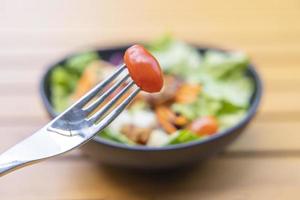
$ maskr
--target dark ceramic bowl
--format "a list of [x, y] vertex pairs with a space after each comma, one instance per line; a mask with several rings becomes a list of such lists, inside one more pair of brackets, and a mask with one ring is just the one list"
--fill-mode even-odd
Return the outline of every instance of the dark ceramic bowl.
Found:
[[[255, 91], [252, 97], [249, 110], [245, 118], [236, 125], [228, 129], [203, 140], [187, 143], [175, 145], [156, 148], [141, 146], [128, 146], [103, 139], [97, 136], [92, 140], [83, 146], [82, 149], [87, 155], [105, 164], [120, 167], [144, 169], [155, 169], [153, 170], [175, 168], [188, 165], [204, 159], [221, 151], [229, 144], [237, 138], [246, 127], [254, 116], [257, 110], [262, 94], [262, 81], [252, 65], [249, 65], [248, 71], [248, 75], [253, 78], [255, 85]], [[59, 64], [64, 62], [68, 57], [50, 66], [43, 77], [40, 83], [40, 91], [43, 102], [47, 111], [52, 118], [56, 116], [50, 100], [51, 94], [50, 86], [49, 82], [52, 69]], [[110, 60], [112, 55], [116, 53], [123, 53], [128, 46], [119, 46], [121, 47], [108, 48], [96, 50], [103, 60]], [[202, 53], [211, 48], [198, 48], [199, 52]], [[217, 50], [224, 51], [219, 49], [214, 49]]]

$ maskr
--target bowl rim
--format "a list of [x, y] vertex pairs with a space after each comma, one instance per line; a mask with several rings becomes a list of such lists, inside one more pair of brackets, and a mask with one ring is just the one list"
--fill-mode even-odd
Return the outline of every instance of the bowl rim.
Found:
[[[100, 137], [96, 135], [92, 140], [96, 142], [106, 146], [125, 150], [134, 151], [151, 151], [155, 152], [160, 151], [167, 151], [183, 149], [189, 148], [200, 145], [208, 143], [222, 138], [233, 133], [238, 130], [245, 126], [255, 115], [258, 109], [261, 99], [263, 91], [263, 84], [261, 79], [252, 62], [248, 66], [248, 71], [250, 72], [250, 76], [253, 78], [255, 86], [255, 91], [252, 102], [249, 107], [246, 115], [240, 122], [233, 126], [224, 130], [220, 131], [216, 134], [202, 139], [185, 143], [165, 146], [159, 147], [153, 147], [138, 145], [134, 145], [132, 146], [107, 140]], [[58, 115], [54, 110], [46, 93], [46, 90], [48, 86], [47, 80], [51, 72], [55, 67], [63, 62], [72, 56], [79, 54], [88, 50], [83, 51], [78, 51], [74, 53], [68, 55], [53, 64], [50, 64], [46, 69], [40, 81], [39, 88], [40, 95], [45, 108], [51, 118], [53, 118]], [[121, 50], [126, 48], [130, 46], [130, 45], [123, 45], [110, 47], [96, 48], [89, 49], [88, 51], [97, 52], [113, 50]], [[225, 52], [230, 50], [222, 48], [211, 47], [207, 46], [196, 45], [190, 44], [193, 46], [199, 51], [216, 50]]]

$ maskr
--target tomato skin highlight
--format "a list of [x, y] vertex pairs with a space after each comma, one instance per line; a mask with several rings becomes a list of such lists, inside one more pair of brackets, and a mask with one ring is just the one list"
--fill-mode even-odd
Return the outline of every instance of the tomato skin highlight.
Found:
[[212, 116], [207, 116], [199, 118], [192, 122], [188, 128], [190, 130], [200, 136], [205, 135], [212, 135], [218, 131], [218, 124], [216, 118]]
[[145, 48], [140, 45], [133, 45], [126, 50], [124, 56], [124, 61], [128, 69], [129, 73], [136, 84], [137, 85], [143, 90], [147, 92], [153, 93], [154, 92], [158, 92], [162, 89], [163, 85], [163, 77], [162, 72], [160, 66], [158, 62]]

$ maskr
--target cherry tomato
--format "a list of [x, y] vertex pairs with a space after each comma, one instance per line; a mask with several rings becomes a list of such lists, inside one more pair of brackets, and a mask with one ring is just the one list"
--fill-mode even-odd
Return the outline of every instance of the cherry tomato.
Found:
[[218, 124], [216, 118], [211, 116], [206, 116], [197, 119], [190, 124], [189, 129], [193, 132], [199, 135], [211, 135], [217, 132], [218, 128]]
[[163, 85], [163, 77], [161, 69], [159, 64], [157, 60], [143, 47], [139, 45], [133, 45], [127, 49], [124, 55], [124, 61], [128, 69], [129, 73], [136, 84], [143, 90], [150, 93], [155, 92], [159, 92], [161, 89]]

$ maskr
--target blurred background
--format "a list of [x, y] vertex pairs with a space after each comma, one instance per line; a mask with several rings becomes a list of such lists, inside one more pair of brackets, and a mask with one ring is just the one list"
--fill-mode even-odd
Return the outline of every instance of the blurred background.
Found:
[[38, 84], [42, 74], [48, 65], [68, 54], [85, 48], [110, 46], [139, 41], [148, 41], [158, 37], [165, 33], [170, 33], [177, 38], [200, 45], [209, 45], [245, 51], [250, 55], [262, 77], [265, 85], [265, 91], [259, 114], [246, 131], [225, 153], [190, 170], [190, 173], [179, 172], [163, 178], [159, 175], [131, 175], [127, 173], [103, 168], [81, 156], [78, 150], [63, 157], [36, 165], [0, 179], [0, 191], [1, 199], [187, 199], [211, 198], [224, 199], [256, 199], [260, 198], [285, 199], [298, 199], [300, 183], [300, 137], [299, 133], [300, 125], [300, 0], [282, 0], [249, 1], [238, 0], [220, 1], [214, 0], [206, 1], [188, 0], [182, 1], [142, 0], [97, 0], [64, 0], [40, 1], [0, 0], [0, 106], [0, 152], [30, 134], [49, 120], [42, 106], [38, 93]]

